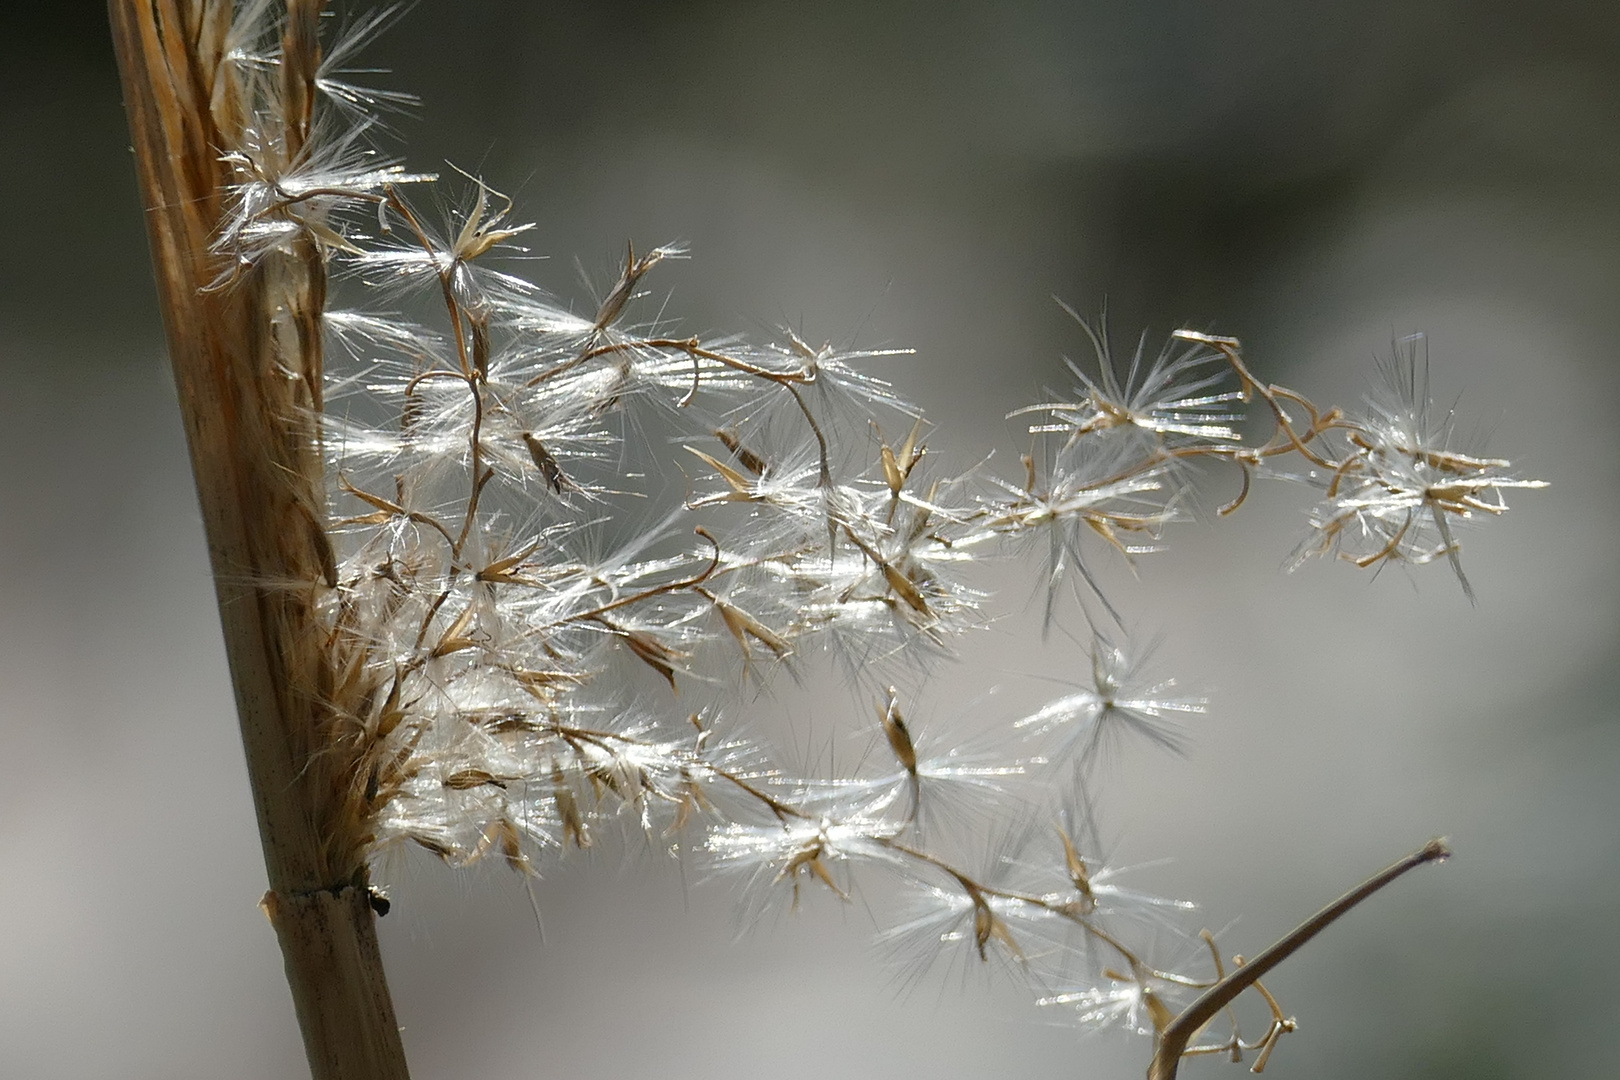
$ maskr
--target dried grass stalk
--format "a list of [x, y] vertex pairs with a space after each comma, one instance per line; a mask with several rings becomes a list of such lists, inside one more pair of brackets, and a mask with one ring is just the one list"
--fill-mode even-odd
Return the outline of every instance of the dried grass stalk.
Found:
[[[313, 418], [320, 408], [322, 369], [320, 318], [325, 301], [326, 269], [313, 237], [292, 254], [277, 252], [222, 284], [220, 259], [210, 250], [225, 208], [229, 153], [249, 137], [263, 139], [263, 116], [251, 116], [240, 71], [228, 62], [233, 18], [231, 0], [110, 0], [109, 8], [170, 352], [198, 488], [270, 885], [263, 907], [278, 933], [313, 1075], [319, 1080], [378, 1080], [408, 1075], [378, 948], [364, 855], [367, 839], [351, 793], [357, 764], [341, 747], [322, 746], [344, 692], [317, 608], [322, 591], [334, 585], [333, 555], [325, 531], [322, 465]], [[322, 5], [316, 0], [290, 0], [282, 27], [282, 65], [265, 77], [279, 79], [278, 153], [296, 159], [308, 137], [319, 48], [316, 29]]]

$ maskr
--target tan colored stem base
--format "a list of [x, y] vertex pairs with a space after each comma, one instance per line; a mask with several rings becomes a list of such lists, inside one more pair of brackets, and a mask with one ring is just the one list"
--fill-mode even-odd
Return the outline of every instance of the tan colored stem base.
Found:
[[276, 930], [281, 947], [314, 1077], [353, 1080], [407, 1077], [407, 1069], [391, 1000], [383, 972], [370, 897], [365, 889], [350, 886], [338, 892], [322, 891], [299, 896], [267, 892], [260, 904]]

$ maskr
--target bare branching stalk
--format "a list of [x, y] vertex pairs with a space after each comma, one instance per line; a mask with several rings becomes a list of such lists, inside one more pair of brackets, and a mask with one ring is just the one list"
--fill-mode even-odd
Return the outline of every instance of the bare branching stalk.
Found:
[[[316, 754], [338, 679], [315, 609], [319, 593], [335, 584], [334, 556], [326, 533], [323, 467], [312, 419], [321, 402], [325, 260], [312, 240], [247, 269], [242, 279], [222, 284], [213, 244], [226, 211], [231, 172], [226, 156], [248, 133], [240, 86], [226, 59], [233, 16], [231, 0], [111, 0], [109, 7], [168, 341], [195, 473], [270, 886], [262, 904], [282, 944], [289, 980], [312, 1071], [317, 1080], [394, 1080], [408, 1073], [378, 950], [360, 823], [335, 812], [343, 761]], [[296, 159], [309, 136], [320, 2], [291, 0], [283, 27], [282, 145], [276, 152]]]
[[[1444, 840], [1436, 839], [1384, 869], [1321, 910], [1281, 939], [1210, 986], [1157, 1035], [1154, 1057], [1147, 1072], [1148, 1080], [1175, 1080], [1180, 1062], [1189, 1052], [1189, 1044], [1215, 1017], [1249, 987], [1259, 987], [1259, 979], [1356, 906], [1416, 867], [1448, 858], [1451, 853]], [[1277, 1035], [1294, 1028], [1294, 1020], [1283, 1018], [1270, 994], [1263, 995], [1274, 1011], [1273, 1026], [1258, 1048], [1263, 1055], [1253, 1071], [1260, 1072]], [[1240, 1045], [1235, 1032], [1231, 1043], [1207, 1048], [1211, 1051], [1224, 1051]]]

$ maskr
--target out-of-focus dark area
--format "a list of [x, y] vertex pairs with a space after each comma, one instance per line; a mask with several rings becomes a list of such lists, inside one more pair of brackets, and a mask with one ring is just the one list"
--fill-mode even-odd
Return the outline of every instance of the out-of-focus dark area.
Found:
[[[546, 288], [581, 300], [608, 279], [625, 243], [688, 242], [693, 254], [655, 282], [691, 330], [751, 332], [790, 323], [810, 339], [916, 347], [881, 369], [939, 422], [930, 443], [965, 469], [993, 446], [1006, 466], [1019, 448], [1007, 411], [1069, 383], [1058, 358], [1084, 347], [1051, 295], [1108, 317], [1120, 337], [1188, 325], [1241, 336], [1256, 369], [1325, 402], [1357, 403], [1393, 335], [1429, 333], [1436, 389], [1469, 444], [1553, 482], [1463, 538], [1477, 608], [1442, 567], [1371, 577], [1346, 565], [1279, 570], [1304, 527], [1303, 493], [1263, 488], [1235, 519], [1182, 526], [1112, 597], [1136, 625], [1166, 634], [1158, 664], [1215, 698], [1184, 759], [1130, 748], [1098, 794], [1113, 838], [1152, 889], [1197, 899], [1231, 951], [1254, 952], [1362, 876], [1436, 833], [1451, 835], [1459, 857], [1399, 885], [1326, 933], [1267, 983], [1301, 1022], [1267, 1069], [1277, 1077], [1529, 1078], [1613, 1073], [1620, 874], [1616, 533], [1620, 437], [1613, 315], [1620, 290], [1620, 8], [1587, 2], [1107, 3], [554, 3], [421, 0], [364, 57], [379, 84], [419, 94], [421, 108], [387, 118], [411, 166], [473, 170], [516, 199]], [[104, 11], [76, 2], [8, 5], [0, 18], [0, 441], [0, 686], [0, 1076], [242, 1079], [300, 1074], [303, 1059], [272, 933], [254, 907], [264, 880], [193, 493], [166, 364]], [[381, 934], [417, 1077], [1139, 1075], [1146, 1044], [1080, 1036], [1059, 1013], [976, 971], [899, 991], [869, 943], [883, 888], [739, 933], [729, 895], [633, 849], [553, 867], [537, 886], [543, 940], [519, 883], [497, 870], [459, 874], [410, 856], [383, 865], [395, 904]], [[974, 664], [942, 668], [917, 720], [952, 717], [996, 682], [1024, 701], [1079, 658], [1067, 642], [1030, 639], [1026, 583], [1008, 571], [1009, 617], [972, 646]], [[829, 685], [819, 699], [845, 716], [868, 707]], [[1238, 1074], [1231, 1064], [1199, 1060], [1185, 1075]], [[1208, 506], [1230, 495], [1213, 474]]]

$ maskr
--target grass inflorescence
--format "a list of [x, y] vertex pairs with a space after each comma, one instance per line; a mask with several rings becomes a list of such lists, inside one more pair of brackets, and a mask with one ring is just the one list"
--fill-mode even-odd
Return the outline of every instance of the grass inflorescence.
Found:
[[[393, 846], [418, 845], [457, 867], [498, 859], [528, 877], [612, 827], [671, 837], [765, 904], [848, 899], [858, 872], [892, 874], [911, 894], [908, 912], [887, 934], [924, 966], [946, 951], [998, 964], [1085, 1026], [1119, 1026], [1157, 1039], [1156, 1075], [1170, 1076], [1183, 1054], [1259, 1051], [1261, 1065], [1292, 1024], [1251, 969], [1241, 977], [1176, 903], [1125, 888], [1097, 844], [1091, 799], [1099, 754], [1126, 737], [1176, 748], [1182, 722], [1207, 704], [1141, 672], [1144, 652], [1098, 584], [1097, 559], [1135, 559], [1159, 548], [1186, 511], [1190, 462], [1215, 461], [1240, 475], [1239, 509], [1254, 477], [1302, 481], [1319, 500], [1297, 558], [1333, 553], [1362, 567], [1447, 561], [1469, 595], [1455, 530], [1467, 519], [1505, 512], [1504, 491], [1528, 486], [1505, 461], [1462, 453], [1428, 401], [1426, 353], [1404, 341], [1386, 364], [1388, 393], [1358, 416], [1255, 377], [1235, 340], [1182, 329], [1161, 347], [1115, 356], [1105, 324], [1074, 320], [1092, 358], [1071, 365], [1075, 388], [1017, 411], [1030, 437], [1010, 476], [935, 445], [923, 413], [869, 368], [877, 353], [811, 344], [789, 329], [764, 340], [692, 336], [644, 300], [681, 248], [627, 248], [615, 282], [582, 311], [552, 298], [510, 268], [532, 228], [484, 177], [411, 173], [376, 145], [376, 112], [404, 98], [351, 83], [341, 70], [381, 19], [361, 19], [323, 46], [324, 5], [308, 0], [114, 2], [112, 6], [173, 353], [209, 534], [272, 882], [265, 906], [281, 934], [317, 1075], [404, 1075], [371, 927], [370, 864]], [[1035, 551], [1050, 623], [1084, 624], [1091, 680], [1006, 726], [1002, 745], [968, 747], [912, 723], [913, 703], [894, 687], [986, 623], [982, 564]], [[880, 736], [881, 751], [836, 774], [798, 775], [739, 725], [746, 688], [818, 651], [842, 660], [873, 710], [851, 722]], [[1261, 1038], [1188, 1039], [1239, 990], [1253, 986], [1274, 1016]], [[350, 975], [332, 980], [321, 955], [353, 956]], [[422, 189], [448, 187], [448, 212], [430, 212]], [[1244, 410], [1258, 412], [1259, 439], [1245, 439]]]

